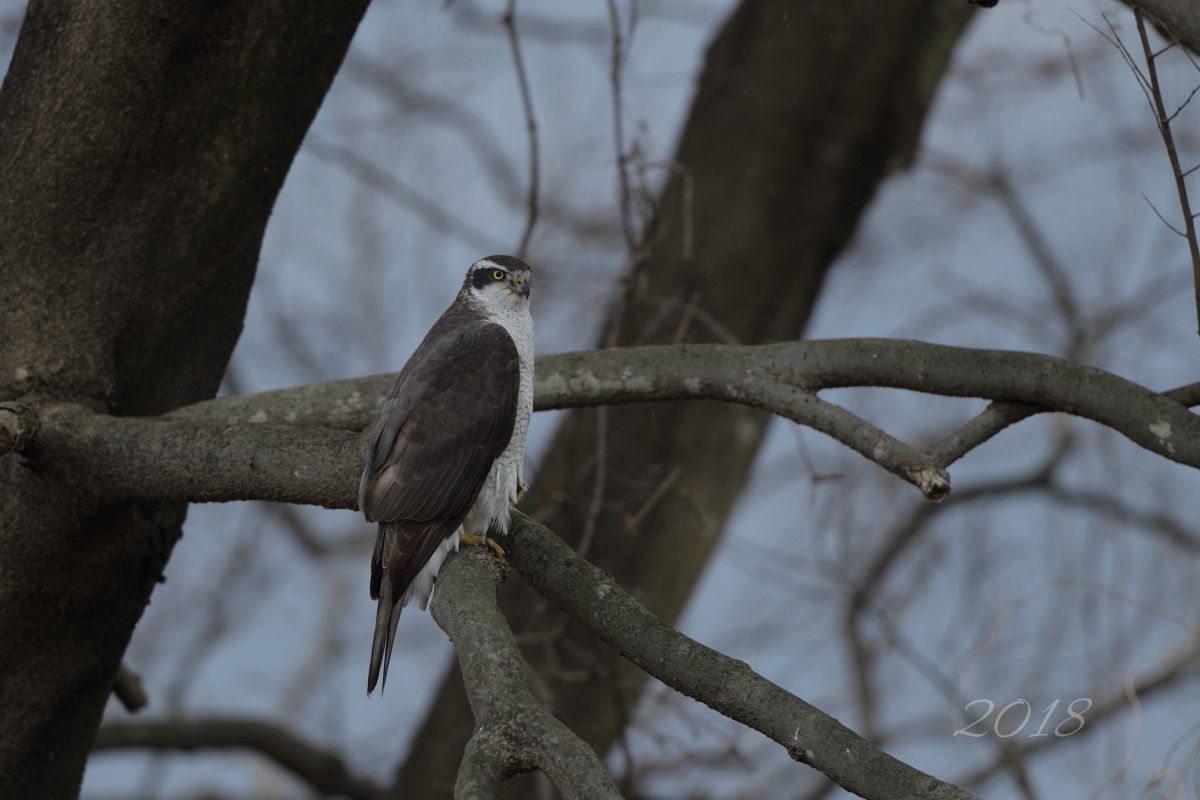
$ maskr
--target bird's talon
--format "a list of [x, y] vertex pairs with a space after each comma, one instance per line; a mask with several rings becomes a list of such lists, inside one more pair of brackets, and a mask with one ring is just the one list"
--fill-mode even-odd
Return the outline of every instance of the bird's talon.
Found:
[[497, 555], [503, 558], [506, 554], [503, 548], [495, 541], [484, 536], [464, 532], [461, 538], [463, 543], [474, 546], [482, 545], [486, 545], [492, 549]]
[[513, 503], [515, 504], [519, 504], [527, 493], [528, 491], [528, 482], [519, 479], [516, 489], [515, 488]]

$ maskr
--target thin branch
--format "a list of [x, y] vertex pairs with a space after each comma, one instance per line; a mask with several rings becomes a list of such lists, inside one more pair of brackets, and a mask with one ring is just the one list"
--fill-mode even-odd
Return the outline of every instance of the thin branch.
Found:
[[1145, 95], [1148, 103], [1153, 107], [1150, 95], [1149, 83], [1141, 72], [1128, 49], [1124, 44], [1112, 23], [1105, 14], [1101, 15], [1111, 33], [1106, 33], [1073, 9], [1071, 9], [1073, 14], [1116, 48], [1128, 66], [1134, 74], [1139, 86]]
[[303, 739], [285, 727], [257, 719], [230, 717], [198, 717], [200, 718], [112, 722], [101, 725], [92, 750], [152, 749], [188, 751], [203, 750], [251, 750], [265, 757], [322, 793], [342, 796], [355, 800], [382, 800], [385, 795], [383, 789], [362, 777], [354, 775], [340, 757]]
[[1033, 258], [1034, 265], [1042, 275], [1051, 291], [1051, 295], [1069, 329], [1078, 330], [1081, 325], [1081, 315], [1072, 291], [1068, 268], [1058, 259], [1035, 217], [1024, 204], [1017, 191], [1002, 173], [997, 172], [991, 176], [990, 187], [1009, 215], [1017, 231]]
[[638, 239], [632, 216], [632, 191], [630, 186], [628, 170], [628, 155], [625, 144], [623, 112], [622, 75], [624, 56], [619, 12], [615, 0], [606, 0], [611, 38], [610, 45], [610, 68], [609, 72], [612, 128], [618, 179], [618, 199], [621, 228], [628, 251], [633, 254], [637, 249]]
[[1064, 506], [1097, 515], [1110, 521], [1117, 521], [1141, 528], [1148, 534], [1185, 553], [1195, 554], [1200, 553], [1200, 536], [1193, 530], [1170, 515], [1162, 512], [1148, 511], [1136, 508], [1110, 492], [1066, 487], [1053, 480], [1048, 487], [1048, 499]]
[[517, 511], [511, 533], [503, 539], [511, 563], [534, 588], [646, 672], [676, 690], [757, 731], [783, 746], [792, 758], [821, 771], [844, 788], [863, 797], [902, 800], [912, 798], [964, 799], [972, 796], [891, 757], [816, 708], [753, 672], [747, 665], [700, 644], [671, 628], [638, 602], [605, 573], [581, 558], [550, 530]]
[[305, 557], [315, 559], [341, 555], [360, 555], [369, 552], [370, 540], [361, 535], [361, 525], [356, 525], [337, 539], [328, 539], [316, 534], [294, 505], [286, 503], [275, 503], [264, 506], [269, 515], [275, 517], [280, 523], [279, 527], [292, 539]]
[[[1191, 91], [1182, 103], [1167, 117], [1166, 121], [1168, 124], [1176, 118], [1191, 102], [1198, 92], [1200, 94], [1200, 84], [1197, 84]], [[1184, 172], [1179, 177], [1185, 177], [1189, 172]]]
[[1182, 238], [1187, 238], [1187, 233], [1177, 228], [1169, 222], [1146, 195], [1143, 192], [1141, 196], [1159, 220], [1166, 227], [1173, 233]]
[[608, 468], [608, 408], [601, 407], [596, 410], [595, 421], [596, 421], [595, 442], [594, 477], [591, 496], [587, 510], [582, 533], [576, 550], [584, 557], [588, 555], [602, 507], [607, 482]]
[[475, 718], [475, 729], [463, 755], [455, 787], [456, 799], [493, 797], [500, 781], [518, 772], [539, 769], [549, 777], [567, 800], [618, 800], [620, 795], [596, 753], [536, 700], [527, 667], [511, 631], [496, 602], [496, 592], [505, 574], [504, 563], [482, 548], [469, 548], [448, 558], [439, 573], [431, 614], [455, 645], [469, 702]]
[[538, 128], [534, 111], [532, 96], [521, 51], [516, 23], [516, 0], [509, 0], [502, 18], [509, 44], [520, 93], [527, 129], [529, 155], [529, 182], [527, 200], [527, 219], [516, 253], [518, 257], [526, 258], [529, 242], [538, 219], [539, 209], [540, 162], [539, 155]]
[[1065, 31], [1055, 28], [1048, 27], [1039, 23], [1034, 16], [1032, 3], [1026, 7], [1021, 20], [1033, 30], [1048, 36], [1055, 36], [1062, 41], [1066, 56], [1075, 84], [1078, 96], [1081, 100], [1085, 98], [1084, 86], [1079, 66], [1070, 37]]
[[478, 251], [489, 252], [495, 248], [496, 237], [459, 218], [395, 176], [385, 171], [354, 150], [310, 134], [304, 143], [304, 152], [343, 171], [374, 191], [420, 219], [434, 231], [467, 244]]
[[1161, 134], [1175, 180], [1187, 238], [1193, 273], [1198, 332], [1200, 332], [1200, 238], [1198, 238], [1187, 187], [1170, 124], [1174, 114], [1168, 116], [1165, 106], [1156, 65], [1147, 33], [1143, 11], [1136, 2], [1132, 7], [1146, 63], [1157, 126]]

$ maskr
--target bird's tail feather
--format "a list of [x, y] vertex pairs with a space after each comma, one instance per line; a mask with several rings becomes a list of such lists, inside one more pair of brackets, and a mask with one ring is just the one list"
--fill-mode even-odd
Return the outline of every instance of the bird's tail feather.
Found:
[[392, 599], [391, 581], [385, 580], [381, 582], [369, 669], [368, 684], [368, 696], [372, 693], [380, 677], [380, 672], [382, 667], [383, 688], [385, 688], [388, 669], [391, 659], [395, 635], [403, 604]]
[[398, 597], [394, 597], [395, 583], [388, 574], [393, 559], [397, 532], [393, 524], [380, 523], [371, 567], [371, 594], [378, 602], [368, 679], [368, 696], [372, 693], [379, 680], [382, 668], [382, 691], [385, 687], [399, 619], [405, 602], [405, 591]]

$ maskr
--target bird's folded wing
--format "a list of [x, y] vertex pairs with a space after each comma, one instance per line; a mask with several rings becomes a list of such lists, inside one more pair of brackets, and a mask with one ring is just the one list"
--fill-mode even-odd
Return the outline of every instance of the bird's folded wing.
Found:
[[467, 514], [496, 458], [502, 453], [512, 437], [515, 422], [520, 371], [518, 353], [511, 337], [500, 325], [479, 322], [439, 332], [435, 327], [398, 377], [369, 439], [368, 461], [360, 487], [360, 505], [368, 519], [384, 523], [429, 523], [422, 525], [405, 525], [408, 540], [398, 547], [377, 547], [372, 566], [372, 595], [377, 594], [377, 573], [382, 572], [382, 559], [399, 556], [387, 565], [394, 598], [398, 598], [445, 537], [454, 532]]

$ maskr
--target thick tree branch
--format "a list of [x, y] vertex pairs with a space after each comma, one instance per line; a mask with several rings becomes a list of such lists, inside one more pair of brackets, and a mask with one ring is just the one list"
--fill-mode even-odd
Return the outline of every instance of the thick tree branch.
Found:
[[[1051, 408], [1021, 403], [998, 401], [991, 403], [981, 412], [955, 431], [928, 449], [928, 456], [935, 463], [945, 466], [949, 466], [1008, 427], [1037, 414], [1049, 412]], [[1162, 396], [1187, 408], [1200, 405], [1200, 383], [1192, 383], [1162, 392]]]
[[[0, 400], [24, 400], [46, 421], [46, 402], [79, 403], [125, 415], [152, 416], [214, 395], [240, 332], [269, 214], [295, 154], [342, 61], [367, 4], [366, 0], [302, 7], [284, 0], [72, 2], [68, 0], [31, 0], [0, 92]], [[179, 535], [184, 506], [141, 502], [101, 509], [86, 501], [108, 475], [56, 471], [60, 466], [29, 452], [28, 460], [0, 459], [0, 551], [3, 555], [0, 583], [0, 704], [7, 724], [0, 726], [0, 797], [56, 798], [77, 796], [87, 756], [126, 647]]]
[[[788, 342], [757, 346], [704, 344], [627, 347], [540, 356], [536, 361], [535, 410], [680, 399], [719, 399], [763, 408], [767, 401], [753, 397], [762, 383], [779, 383], [812, 392], [831, 388], [886, 386], [943, 395], [985, 398], [1035, 406], [1025, 411], [1064, 411], [1105, 421], [1074, 408], [1094, 407], [1079, 395], [1092, 387], [1120, 393], [1102, 406], [1110, 411], [1130, 399], [1146, 400], [1160, 396], [1103, 370], [1051, 356], [1023, 352], [954, 347], [909, 340], [847, 339]], [[204, 401], [172, 412], [170, 418], [232, 425], [249, 422], [362, 430], [374, 421], [395, 374], [381, 374]], [[1200, 404], [1200, 382], [1165, 394], [1178, 404]], [[1012, 409], [1005, 409], [1005, 425], [1017, 420]], [[1134, 411], [1147, 411], [1146, 402], [1139, 402]], [[1129, 389], [1141, 390], [1130, 398]]]
[[[928, 497], [939, 501], [949, 492], [949, 478], [941, 466], [930, 461], [924, 454], [844, 409], [819, 399], [814, 392], [783, 383], [757, 371], [720, 376], [720, 369], [734, 362], [736, 354], [724, 354], [719, 363], [689, 376], [688, 371], [704, 367], [703, 351], [676, 364], [672, 354], [680, 348], [667, 346], [643, 367], [651, 372], [623, 369], [610, 362], [593, 371], [586, 361], [596, 351], [541, 357], [536, 363], [535, 410], [674, 399], [721, 399], [768, 410], [831, 436], [919, 488]], [[376, 417], [394, 375], [386, 374], [209, 401], [173, 412], [171, 419], [209, 420], [225, 424], [282, 422], [300, 426], [316, 425], [354, 430], [364, 429]], [[647, 348], [621, 348], [610, 352], [639, 354]], [[751, 351], [759, 348], [733, 347], [733, 351]]]
[[344, 508], [356, 507], [354, 494], [361, 465], [360, 436], [350, 431], [270, 425], [227, 426], [184, 422], [168, 418], [108, 417], [73, 405], [47, 409], [43, 414], [43, 429], [36, 442], [38, 458], [49, 468], [79, 475], [102, 475], [104, 480], [76, 484], [79, 491], [90, 491], [97, 502], [176, 500], [204, 502], [256, 499]]
[[501, 780], [519, 772], [539, 769], [549, 777], [567, 800], [619, 799], [620, 795], [596, 753], [536, 700], [527, 667], [516, 642], [496, 602], [496, 591], [504, 577], [505, 565], [482, 548], [468, 548], [448, 559], [440, 571], [432, 608], [433, 617], [455, 644], [476, 727], [464, 753], [455, 787], [456, 800], [472, 800], [493, 797]]
[[840, 786], [863, 797], [902, 800], [906, 798], [968, 798], [972, 795], [896, 760], [816, 708], [753, 672], [747, 665], [700, 644], [668, 626], [615, 583], [612, 578], [580, 557], [551, 531], [523, 514], [515, 513], [513, 528], [504, 540], [510, 562], [534, 588], [652, 676], [721, 713], [756, 730], [783, 746], [792, 758], [820, 770]]
[[[863, 339], [780, 343], [762, 346], [691, 345], [620, 348], [547, 356], [538, 360], [534, 408], [544, 409], [682, 399], [717, 399], [764, 409], [828, 434], [939, 500], [950, 487], [944, 468], [1010, 424], [1042, 411], [1061, 411], [1097, 421], [1169, 460], [1200, 468], [1200, 420], [1186, 408], [1200, 399], [1197, 383], [1159, 394], [1103, 370], [1054, 357], [1024, 352], [970, 349], [899, 340]], [[66, 407], [45, 410], [37, 450], [50, 466], [72, 463], [84, 474], [104, 474], [105, 499], [127, 498], [204, 501], [261, 499], [351, 508], [360, 452], [354, 431], [374, 418], [391, 376], [381, 375], [204, 402], [158, 419], [114, 418]], [[819, 389], [879, 385], [941, 395], [993, 398], [992, 405], [925, 452], [903, 443], [842, 408], [817, 398]], [[325, 423], [339, 430], [311, 427]]]
[[939, 395], [988, 398], [1074, 414], [1113, 428], [1138, 444], [1169, 459], [1200, 467], [1200, 420], [1178, 402], [1105, 371], [1063, 359], [1033, 353], [953, 347], [913, 341], [877, 339], [848, 339], [773, 344], [757, 347], [693, 345], [612, 349], [550, 357], [552, 372], [539, 375], [538, 407], [565, 407], [575, 405], [705, 397], [756, 406], [793, 418], [807, 415], [774, 400], [761, 387], [779, 383], [812, 392], [824, 389], [866, 386], [898, 388]]
[[323, 793], [346, 797], [352, 800], [380, 800], [384, 795], [382, 788], [360, 777], [354, 776], [340, 757], [298, 737], [286, 727], [254, 719], [215, 717], [112, 722], [101, 726], [94, 745], [94, 751], [125, 749], [156, 749], [185, 751], [243, 749], [257, 752]]

